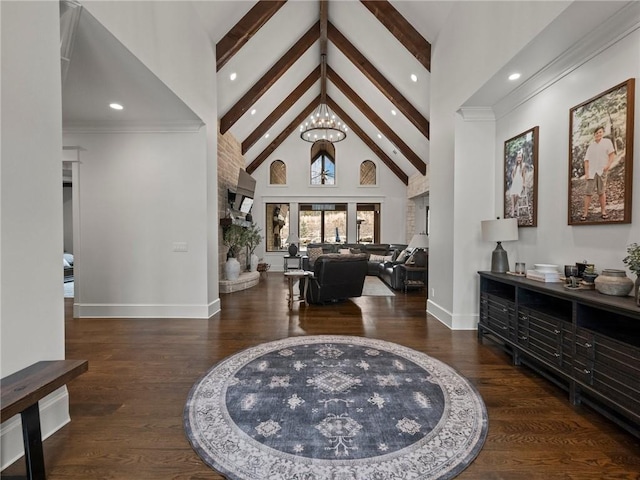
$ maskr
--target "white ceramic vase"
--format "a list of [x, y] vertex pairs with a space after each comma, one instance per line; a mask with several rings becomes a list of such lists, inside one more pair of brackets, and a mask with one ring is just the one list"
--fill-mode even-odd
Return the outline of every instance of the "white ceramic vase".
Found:
[[225, 265], [225, 269], [226, 279], [232, 281], [238, 279], [240, 272], [240, 264], [238, 260], [233, 257], [229, 257]]
[[254, 253], [252, 253], [250, 257], [250, 271], [253, 272], [257, 271], [257, 267], [259, 262], [259, 260], [258, 256]]

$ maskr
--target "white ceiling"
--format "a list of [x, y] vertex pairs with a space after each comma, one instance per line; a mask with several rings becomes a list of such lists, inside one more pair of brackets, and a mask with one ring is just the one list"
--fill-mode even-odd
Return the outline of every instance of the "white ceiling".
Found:
[[[198, 117], [87, 12], [83, 11], [79, 23], [73, 54], [63, 90], [63, 124], [65, 128], [111, 128], [166, 124], [200, 124]], [[330, 0], [328, 10], [329, 20], [422, 115], [429, 119], [430, 103], [430, 74], [358, 0]], [[219, 117], [223, 116], [319, 18], [318, 1], [289, 0], [218, 73], [217, 92]], [[520, 57], [515, 58], [471, 99], [469, 105], [491, 106], [552, 64], [559, 54], [578, 42], [602, 19], [612, 15], [630, 2], [573, 2], [567, 10], [567, 14], [550, 27], [551, 34], [546, 42], [533, 42]], [[429, 163], [429, 142], [406, 117], [399, 113], [394, 116], [390, 111], [396, 107], [329, 41], [327, 63], [425, 163]], [[246, 113], [230, 128], [232, 133], [241, 143], [277, 107], [320, 62], [319, 42], [315, 42], [295, 63], [253, 106], [255, 114]], [[253, 1], [212, 1], [185, 2], [185, 8], [194, 7], [214, 45], [255, 5]], [[457, 2], [395, 0], [390, 2], [436, 49], [439, 30]], [[378, 138], [378, 129], [329, 81], [326, 92], [409, 177], [418, 171], [389, 140]], [[319, 81], [271, 127], [269, 139], [261, 138], [245, 155], [247, 164], [257, 157], [270, 143], [320, 92]], [[524, 65], [524, 77], [516, 84], [507, 84], [503, 77], [507, 70], [518, 64]], [[112, 112], [107, 105], [114, 101], [124, 103], [125, 111]], [[412, 73], [418, 75], [417, 83], [409, 80]], [[235, 81], [229, 80], [232, 72], [238, 74]]]

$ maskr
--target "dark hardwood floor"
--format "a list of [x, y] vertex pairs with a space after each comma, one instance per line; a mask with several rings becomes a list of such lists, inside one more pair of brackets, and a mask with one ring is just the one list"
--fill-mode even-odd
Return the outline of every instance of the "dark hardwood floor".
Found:
[[[255, 288], [221, 296], [222, 312], [209, 320], [181, 319], [126, 320], [72, 319], [72, 300], [66, 300], [66, 345], [67, 359], [89, 359], [89, 371], [69, 384], [71, 422], [44, 442], [48, 480], [140, 479], [224, 479], [205, 465], [188, 444], [183, 428], [183, 408], [190, 388], [214, 363], [235, 352], [262, 342], [298, 335], [337, 334], [365, 336], [395, 342], [426, 353], [445, 362], [470, 379], [485, 400], [489, 417], [488, 439], [478, 457], [458, 478], [463, 479], [640, 479], [640, 441], [587, 407], [571, 407], [567, 394], [525, 367], [513, 367], [508, 356], [490, 343], [479, 344], [474, 331], [451, 331], [426, 313], [425, 291], [397, 292], [395, 297], [363, 297], [330, 306], [307, 306], [295, 304], [292, 312], [287, 309], [286, 295], [287, 285], [281, 273], [271, 272]], [[22, 459], [2, 473], [15, 473], [23, 468]]]

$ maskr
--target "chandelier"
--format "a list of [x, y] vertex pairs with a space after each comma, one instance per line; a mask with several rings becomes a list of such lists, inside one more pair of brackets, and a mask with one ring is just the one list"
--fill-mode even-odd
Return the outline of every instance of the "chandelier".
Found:
[[339, 120], [326, 103], [321, 103], [311, 115], [300, 127], [300, 135], [303, 140], [313, 143], [319, 140], [327, 140], [333, 143], [341, 141], [346, 138], [347, 126]]
[[300, 127], [300, 137], [304, 140], [312, 143], [323, 140], [333, 143], [340, 142], [346, 138], [347, 126], [336, 117], [327, 104], [326, 86], [327, 72], [326, 62], [327, 52], [328, 1], [320, 1], [320, 47], [321, 87], [320, 104], [313, 112], [309, 118]]

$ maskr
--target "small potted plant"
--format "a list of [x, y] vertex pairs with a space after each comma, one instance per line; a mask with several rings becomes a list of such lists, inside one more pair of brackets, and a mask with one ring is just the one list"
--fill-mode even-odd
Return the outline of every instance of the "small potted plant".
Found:
[[249, 250], [250, 255], [249, 264], [249, 271], [256, 271], [258, 265], [259, 259], [255, 254], [255, 250], [262, 240], [263, 238], [260, 232], [262, 230], [254, 222], [247, 229], [247, 246]]
[[636, 275], [634, 286], [634, 295], [637, 305], [640, 300], [639, 296], [640, 280], [640, 246], [636, 243], [631, 243], [627, 248], [627, 256], [623, 260], [623, 262], [632, 273]]
[[584, 282], [591, 284], [593, 284], [595, 280], [598, 276], [593, 265], [587, 265], [584, 270], [583, 274], [583, 278]]

